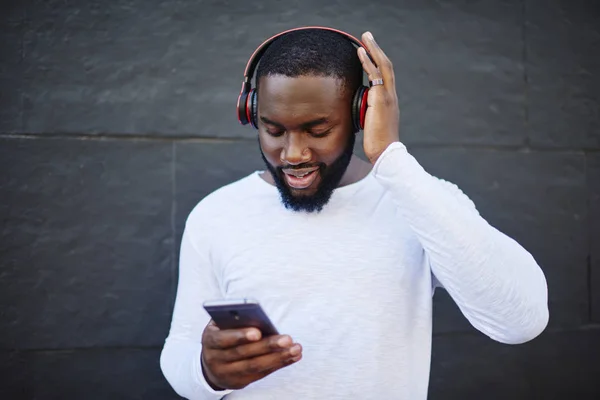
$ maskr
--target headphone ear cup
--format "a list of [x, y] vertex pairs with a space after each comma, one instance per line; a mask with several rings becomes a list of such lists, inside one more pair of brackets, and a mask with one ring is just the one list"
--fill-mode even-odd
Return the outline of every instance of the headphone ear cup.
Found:
[[244, 125], [248, 124], [249, 122], [247, 118], [246, 107], [247, 103], [247, 99], [248, 93], [244, 92], [239, 95], [238, 100], [238, 119], [241, 124]]
[[364, 128], [364, 124], [367, 107], [367, 94], [370, 89], [362, 84], [355, 93], [352, 103], [352, 118], [354, 130], [355, 134]]
[[257, 108], [258, 107], [257, 102], [257, 93], [256, 89], [252, 89], [251, 94], [250, 92], [251, 100], [250, 98], [251, 114], [251, 120], [252, 126], [256, 129], [258, 129], [258, 125]]

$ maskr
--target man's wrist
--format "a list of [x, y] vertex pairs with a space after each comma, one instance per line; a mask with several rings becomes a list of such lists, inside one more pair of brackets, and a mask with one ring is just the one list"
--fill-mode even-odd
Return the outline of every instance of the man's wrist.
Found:
[[402, 142], [398, 141], [395, 141], [388, 144], [386, 148], [382, 151], [376, 159], [370, 160], [373, 165], [373, 170], [376, 172], [381, 164], [384, 160], [383, 159], [387, 157], [388, 154], [397, 151], [407, 152], [406, 146]]

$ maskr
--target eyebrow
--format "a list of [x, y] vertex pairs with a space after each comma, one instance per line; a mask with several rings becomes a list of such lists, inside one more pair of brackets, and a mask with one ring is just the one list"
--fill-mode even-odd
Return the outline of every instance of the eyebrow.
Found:
[[[306, 122], [301, 125], [302, 128], [305, 129], [311, 128], [329, 122], [329, 119], [326, 117], [322, 117], [317, 119]], [[271, 120], [261, 115], [260, 119], [266, 124], [272, 125], [280, 128], [284, 128], [285, 127], [281, 124], [277, 122]]]

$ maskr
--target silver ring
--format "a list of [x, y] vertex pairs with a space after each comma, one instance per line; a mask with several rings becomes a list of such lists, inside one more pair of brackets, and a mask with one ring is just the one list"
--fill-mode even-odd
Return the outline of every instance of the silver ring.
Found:
[[383, 79], [380, 78], [378, 79], [371, 80], [369, 81], [370, 87], [378, 85], [382, 85], [384, 84]]

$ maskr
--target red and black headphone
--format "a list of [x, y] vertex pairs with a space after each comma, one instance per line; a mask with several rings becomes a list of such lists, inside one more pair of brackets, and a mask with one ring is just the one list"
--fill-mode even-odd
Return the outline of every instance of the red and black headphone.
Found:
[[[363, 47], [372, 61], [373, 60], [363, 43], [351, 35], [342, 31], [326, 27], [312, 26], [287, 30], [276, 35], [263, 42], [254, 52], [248, 62], [244, 74], [244, 78], [241, 91], [237, 103], [237, 112], [239, 122], [243, 125], [250, 123], [254, 128], [258, 129], [257, 118], [257, 107], [256, 90], [252, 88], [251, 82], [256, 68], [261, 57], [270, 44], [276, 39], [290, 32], [301, 30], [316, 29], [331, 31], [341, 34], [358, 48]], [[361, 84], [353, 97], [352, 106], [352, 117], [354, 129], [357, 132], [364, 128], [364, 123], [367, 107], [367, 96], [369, 88]]]

